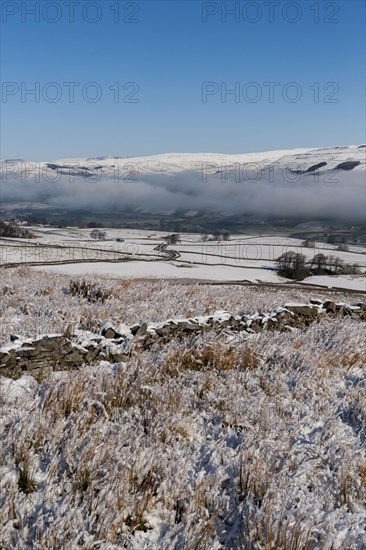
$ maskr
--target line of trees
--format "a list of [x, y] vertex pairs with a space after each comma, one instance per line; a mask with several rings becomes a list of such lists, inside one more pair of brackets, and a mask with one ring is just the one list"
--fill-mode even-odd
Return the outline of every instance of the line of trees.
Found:
[[204, 233], [201, 236], [203, 242], [210, 241], [217, 241], [221, 242], [222, 241], [226, 241], [230, 240], [231, 236], [231, 234], [227, 231], [223, 231], [221, 232], [215, 232], [214, 234]]
[[90, 233], [90, 237], [96, 240], [105, 240], [106, 236], [106, 232], [102, 231], [98, 229], [93, 229]]
[[353, 264], [345, 263], [343, 260], [336, 256], [331, 255], [327, 256], [321, 253], [315, 255], [309, 262], [303, 254], [289, 251], [281, 255], [276, 261], [278, 266], [279, 274], [290, 279], [301, 280], [311, 275], [335, 275], [356, 274], [360, 273], [360, 268], [358, 264]]
[[25, 228], [13, 223], [0, 220], [0, 237], [17, 238], [33, 238], [34, 236], [32, 232]]

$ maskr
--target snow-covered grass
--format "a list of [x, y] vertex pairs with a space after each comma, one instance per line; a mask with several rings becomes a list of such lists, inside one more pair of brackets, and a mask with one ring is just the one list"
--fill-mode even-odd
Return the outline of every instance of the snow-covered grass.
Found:
[[[174, 549], [259, 549], [363, 549], [366, 545], [366, 410], [365, 406], [366, 346], [363, 323], [347, 318], [333, 320], [325, 318], [319, 323], [290, 333], [269, 332], [247, 338], [224, 331], [192, 337], [142, 352], [123, 365], [102, 364], [73, 373], [56, 373], [39, 384], [28, 376], [16, 381], [0, 379], [0, 465], [0, 546], [6, 548], [27, 548]], [[179, 293], [181, 297], [190, 289], [192, 302], [198, 306], [200, 292], [208, 299], [207, 289], [189, 287]], [[177, 287], [161, 285], [158, 293], [176, 295]], [[240, 307], [245, 309], [256, 294], [244, 295]], [[149, 304], [158, 304], [151, 285], [146, 287], [151, 293]]]
[[[75, 327], [81, 324], [84, 328], [92, 330], [97, 329], [107, 322], [132, 324], [138, 322], [160, 322], [172, 317], [187, 317], [212, 314], [217, 310], [227, 310], [234, 314], [253, 313], [259, 310], [267, 311], [291, 301], [308, 301], [309, 295], [329, 300], [329, 293], [296, 288], [275, 288], [229, 285], [216, 286], [195, 284], [176, 281], [150, 281], [133, 279], [119, 280], [89, 276], [84, 279], [110, 295], [106, 301], [90, 302], [82, 297], [70, 295], [70, 276], [54, 273], [35, 272], [26, 265], [16, 269], [0, 269], [1, 278], [0, 291], [0, 344], [8, 342], [11, 333], [26, 337], [35, 337], [48, 333], [64, 333], [70, 326]], [[331, 292], [331, 298], [339, 302], [355, 302], [364, 300], [364, 295], [350, 294], [345, 290]], [[73, 279], [80, 280], [76, 275]]]

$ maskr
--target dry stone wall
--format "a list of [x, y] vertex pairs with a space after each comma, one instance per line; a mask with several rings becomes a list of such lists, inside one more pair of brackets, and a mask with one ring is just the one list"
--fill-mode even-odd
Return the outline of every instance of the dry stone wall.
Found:
[[291, 330], [304, 327], [320, 319], [325, 315], [331, 317], [348, 316], [366, 322], [366, 304], [360, 303], [351, 305], [339, 304], [329, 301], [323, 302], [314, 299], [308, 304], [298, 304], [292, 303], [265, 314], [257, 313], [253, 315], [234, 316], [225, 311], [219, 311], [210, 316], [182, 319], [171, 319], [162, 323], [146, 325], [146, 323], [129, 326], [122, 324], [118, 327], [108, 324], [101, 329], [100, 334], [78, 330], [70, 339], [60, 335], [47, 335], [35, 340], [21, 340], [14, 336], [11, 343], [0, 348], [0, 375], [16, 379], [25, 373], [35, 376], [44, 376], [54, 371], [64, 371], [73, 370], [104, 360], [114, 363], [123, 362], [140, 349], [148, 349], [159, 342], [163, 344], [175, 338], [183, 338], [188, 335], [201, 333], [212, 330], [225, 330], [237, 332], [245, 332], [249, 335], [258, 333], [264, 330]]

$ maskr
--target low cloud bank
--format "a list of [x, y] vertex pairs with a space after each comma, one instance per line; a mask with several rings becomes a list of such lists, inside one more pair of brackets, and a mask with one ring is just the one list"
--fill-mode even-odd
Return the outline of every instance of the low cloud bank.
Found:
[[346, 172], [340, 171], [331, 175], [321, 174], [318, 178], [313, 175], [294, 176], [292, 182], [279, 171], [271, 175], [271, 180], [263, 176], [255, 182], [255, 174], [242, 181], [236, 181], [235, 174], [213, 174], [204, 179], [201, 172], [183, 172], [173, 175], [161, 173], [134, 175], [132, 181], [124, 180], [114, 181], [113, 177], [102, 175], [97, 178], [76, 176], [71, 178], [65, 175], [58, 177], [54, 183], [42, 180], [38, 182], [36, 176], [28, 176], [23, 183], [17, 175], [7, 175], [6, 180], [1, 182], [1, 202], [43, 203], [55, 208], [74, 210], [123, 210], [140, 209], [155, 212], [182, 210], [198, 210], [262, 216], [289, 217], [315, 219], [333, 219], [365, 224], [366, 200], [365, 171]]

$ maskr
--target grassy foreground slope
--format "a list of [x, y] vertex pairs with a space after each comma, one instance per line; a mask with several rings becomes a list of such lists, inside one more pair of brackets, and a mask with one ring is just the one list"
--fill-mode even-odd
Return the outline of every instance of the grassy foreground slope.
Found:
[[[16, 381], [0, 378], [0, 548], [201, 549], [239, 548], [248, 549], [363, 549], [366, 544], [366, 408], [365, 404], [366, 350], [364, 323], [345, 318], [324, 318], [308, 327], [287, 332], [266, 332], [248, 337], [224, 329], [157, 345], [132, 357], [127, 363], [112, 365], [106, 362], [73, 373], [55, 373], [39, 383], [29, 376]], [[38, 316], [42, 327], [48, 323], [49, 332], [57, 332], [80, 315], [97, 324], [108, 318], [129, 322], [164, 319], [172, 315], [201, 314], [224, 308], [240, 311], [266, 310], [302, 296], [302, 290], [263, 291], [240, 287], [206, 287], [162, 283], [102, 281], [110, 296], [95, 302], [68, 293], [67, 278], [40, 276], [20, 269], [3, 287], [2, 319], [30, 331]]]

